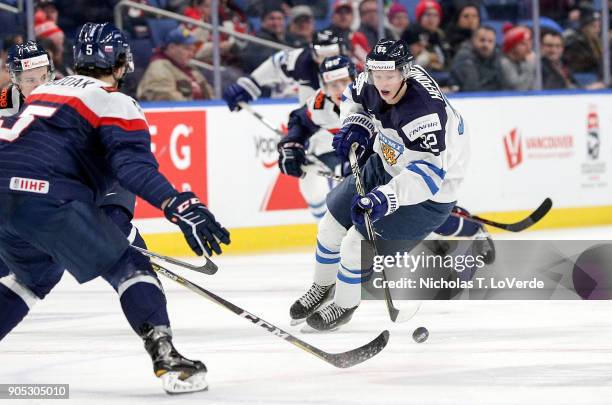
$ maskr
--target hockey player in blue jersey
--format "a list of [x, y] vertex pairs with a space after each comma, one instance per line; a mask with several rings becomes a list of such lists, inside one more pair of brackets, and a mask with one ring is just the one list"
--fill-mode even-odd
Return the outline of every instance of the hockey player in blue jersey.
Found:
[[[155, 374], [162, 378], [165, 389], [171, 394], [206, 389], [204, 363], [186, 359], [175, 350], [172, 344], [163, 293], [146, 260], [129, 249], [129, 243], [135, 240], [144, 245], [122, 208], [99, 209], [96, 204], [106, 195], [109, 185], [118, 179], [121, 184], [163, 210], [167, 218], [178, 225], [196, 254], [222, 252], [218, 243], [229, 243], [229, 235], [193, 193], [176, 191], [157, 170], [157, 163], [150, 151], [150, 137], [144, 116], [135, 101], [117, 91], [116, 87], [125, 74], [133, 69], [129, 47], [122, 33], [109, 24], [86, 24], [81, 30], [75, 48], [75, 59], [78, 75], [40, 86], [28, 97], [25, 109], [16, 117], [3, 120], [0, 130], [0, 256], [12, 272], [12, 281], [0, 286], [0, 338], [8, 333], [27, 314], [30, 302], [43, 298], [50, 290], [47, 276], [67, 270], [81, 283], [101, 275], [119, 292], [123, 309], [131, 325], [144, 339], [146, 348], [153, 360]], [[130, 227], [128, 232], [117, 223]]]
[[[453, 108], [436, 83], [420, 66], [414, 64], [414, 59], [403, 41], [380, 40], [367, 57], [366, 69], [345, 92], [340, 109], [343, 126], [334, 137], [333, 145], [339, 157], [346, 159], [353, 144], [358, 144], [357, 155], [361, 162], [365, 161], [362, 174], [367, 195], [362, 199], [357, 196], [354, 179], [352, 174], [330, 192], [327, 199], [328, 211], [319, 224], [318, 229], [314, 283], [306, 293], [293, 304], [290, 312], [294, 322], [305, 318], [309, 326], [320, 331], [333, 330], [348, 322], [359, 304], [361, 298], [360, 285], [362, 278], [369, 277], [371, 270], [360, 268], [360, 243], [366, 236], [364, 213], [369, 211], [378, 238], [411, 241], [408, 250], [444, 224], [455, 204], [457, 192], [462, 182], [469, 156], [467, 127], [458, 111]], [[333, 301], [326, 306], [322, 305], [333, 297]]]

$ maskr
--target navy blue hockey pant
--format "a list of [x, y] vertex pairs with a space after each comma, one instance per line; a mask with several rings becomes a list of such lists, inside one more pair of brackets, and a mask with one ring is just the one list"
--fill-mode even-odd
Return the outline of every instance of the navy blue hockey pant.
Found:
[[[0, 281], [0, 340], [22, 320], [36, 300], [44, 298], [59, 281], [66, 268], [81, 284], [101, 275], [119, 294], [122, 308], [132, 328], [139, 334], [147, 323], [153, 325], [169, 325], [166, 309], [166, 301], [160, 283], [146, 258], [128, 247], [130, 243], [142, 247], [147, 247], [136, 229], [131, 226], [131, 212], [119, 206], [107, 205], [100, 208], [93, 204], [76, 201], [67, 202], [35, 196], [16, 194], [0, 194], [0, 258], [5, 265], [4, 274], [0, 268]], [[6, 276], [7, 268], [11, 274]]]

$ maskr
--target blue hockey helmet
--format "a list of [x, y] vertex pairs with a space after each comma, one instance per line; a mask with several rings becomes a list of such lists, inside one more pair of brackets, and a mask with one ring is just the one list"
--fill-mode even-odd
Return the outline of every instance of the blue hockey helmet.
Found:
[[74, 65], [75, 69], [83, 70], [104, 69], [114, 69], [120, 61], [125, 61], [126, 70], [126, 74], [134, 71], [134, 65], [131, 50], [126, 37], [123, 32], [118, 29], [111, 23], [85, 23], [80, 31], [73, 47], [74, 57]]
[[343, 38], [337, 35], [332, 31], [328, 29], [314, 32], [311, 44], [311, 48], [314, 56], [322, 58], [338, 55], [345, 54], [345, 47]]
[[355, 66], [349, 57], [344, 55], [338, 55], [336, 56], [326, 57], [321, 64], [319, 68], [319, 74], [322, 85], [333, 81], [345, 78], [350, 78], [351, 80], [355, 80], [356, 74], [356, 70]]
[[50, 68], [53, 66], [52, 61], [47, 51], [34, 41], [28, 41], [22, 44], [16, 44], [10, 47], [7, 54], [7, 67], [10, 72], [19, 72], [42, 66], [49, 66]]
[[7, 62], [6, 64], [12, 83], [19, 88], [19, 74], [22, 72], [40, 67], [46, 66], [49, 74], [48, 79], [53, 81], [54, 69], [53, 62], [47, 51], [35, 41], [28, 41], [21, 44], [16, 44], [10, 47], [7, 53]]
[[414, 64], [414, 57], [410, 51], [408, 45], [402, 40], [395, 41], [388, 39], [380, 39], [367, 56], [366, 61], [365, 72], [368, 73], [368, 79], [371, 80], [371, 71], [376, 70], [400, 70], [404, 79], [409, 79], [411, 69]]

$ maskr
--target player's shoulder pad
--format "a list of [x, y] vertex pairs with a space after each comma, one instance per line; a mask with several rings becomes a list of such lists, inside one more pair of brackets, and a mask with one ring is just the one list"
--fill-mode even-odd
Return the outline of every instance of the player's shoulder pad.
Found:
[[432, 101], [434, 100], [446, 105], [444, 96], [441, 91], [438, 85], [433, 78], [429, 75], [425, 69], [418, 65], [416, 65], [411, 69], [410, 76], [410, 82], [413, 87], [418, 91], [423, 94], [427, 94]]
[[428, 114], [418, 116], [402, 126], [401, 129], [405, 135], [411, 142], [426, 134], [442, 130], [443, 128], [443, 124], [440, 116], [436, 111]]
[[144, 112], [136, 100], [129, 96], [118, 91], [108, 93], [109, 102], [106, 109], [102, 115], [106, 117], [114, 117], [127, 120], [145, 120]]

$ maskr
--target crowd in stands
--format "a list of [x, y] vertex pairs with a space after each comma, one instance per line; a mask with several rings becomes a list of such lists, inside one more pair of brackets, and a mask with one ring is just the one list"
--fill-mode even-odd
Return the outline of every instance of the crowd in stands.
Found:
[[[384, 12], [384, 37], [406, 40], [418, 64], [426, 68], [448, 92], [518, 90], [523, 91], [536, 89], [536, 55], [533, 50], [534, 41], [530, 15], [531, 2], [523, 0], [386, 0]], [[141, 9], [127, 7], [123, 13], [124, 28], [133, 40], [133, 49], [137, 70], [126, 82], [126, 91], [142, 100], [191, 100], [215, 98], [212, 86], [213, 70], [191, 63], [192, 58], [210, 66], [213, 62], [212, 29], [144, 13]], [[314, 32], [327, 27], [342, 37], [359, 69], [363, 68], [366, 56], [378, 39], [379, 31], [378, 1], [374, 0], [220, 0], [219, 21], [223, 29], [246, 34], [294, 48], [307, 46]], [[602, 68], [604, 54], [601, 40], [602, 18], [598, 10], [602, 0], [540, 0], [542, 85], [544, 89], [604, 89]], [[113, 21], [113, 9], [119, 0], [35, 0], [34, 27], [36, 38], [52, 55], [57, 77], [71, 74], [71, 45], [76, 31], [82, 23]], [[278, 50], [222, 33], [220, 37], [220, 53], [224, 86], [253, 70]], [[212, 0], [136, 0], [141, 3], [178, 13], [204, 23], [212, 24]], [[25, 40], [25, 16], [0, 11], [0, 37], [3, 61], [9, 45]], [[8, 73], [4, 69], [0, 71], [0, 86], [8, 83]], [[13, 6], [16, 0], [0, 0]]]

